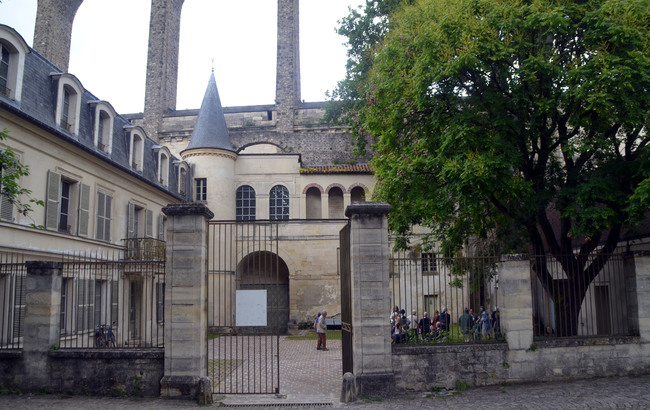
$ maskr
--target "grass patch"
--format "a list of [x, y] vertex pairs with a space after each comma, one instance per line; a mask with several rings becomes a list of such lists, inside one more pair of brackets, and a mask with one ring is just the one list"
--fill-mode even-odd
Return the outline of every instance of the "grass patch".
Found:
[[[309, 331], [306, 335], [298, 336], [287, 336], [287, 340], [310, 340], [317, 341], [318, 337], [315, 331]], [[342, 340], [342, 330], [327, 330], [327, 340]]]

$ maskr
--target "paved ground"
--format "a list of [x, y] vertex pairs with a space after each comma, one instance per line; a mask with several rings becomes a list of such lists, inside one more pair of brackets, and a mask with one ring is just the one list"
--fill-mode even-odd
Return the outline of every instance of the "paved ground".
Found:
[[[419, 392], [399, 393], [387, 398], [365, 398], [350, 404], [339, 403], [341, 380], [341, 341], [328, 341], [329, 351], [316, 351], [315, 341], [293, 341], [282, 338], [280, 344], [280, 396], [262, 394], [254, 395], [215, 395], [213, 407], [223, 406], [246, 409], [272, 408], [291, 409], [323, 409], [344, 408], [352, 410], [372, 409], [419, 408], [476, 409], [616, 409], [621, 408], [650, 409], [650, 376], [594, 379], [569, 382], [498, 386], [468, 389], [462, 392], [441, 392], [433, 393]], [[8, 395], [0, 397], [0, 409], [67, 408], [148, 409], [196, 408], [196, 403], [158, 399], [137, 399], [99, 398], [76, 396], [70, 397], [54, 395]]]

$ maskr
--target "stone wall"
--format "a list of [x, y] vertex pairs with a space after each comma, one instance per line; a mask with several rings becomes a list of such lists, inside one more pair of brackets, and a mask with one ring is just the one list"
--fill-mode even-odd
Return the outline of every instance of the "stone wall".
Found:
[[413, 345], [393, 346], [392, 362], [397, 389], [427, 391], [434, 387], [445, 389], [455, 389], [457, 382], [462, 382], [470, 386], [481, 386], [498, 384], [508, 380], [508, 368], [507, 364], [508, 348], [506, 343], [483, 343], [479, 344], [435, 345]]
[[[249, 145], [259, 143], [270, 143], [279, 147], [279, 152], [300, 154], [304, 166], [356, 163], [368, 163], [370, 156], [355, 158], [353, 151], [353, 146], [350, 135], [344, 127], [324, 124], [320, 122], [324, 114], [323, 103], [301, 103], [294, 113], [294, 124], [292, 132], [280, 132], [277, 119], [277, 110], [275, 105], [267, 105], [232, 107], [223, 107], [229, 135], [236, 151]], [[174, 156], [180, 157], [180, 152], [186, 148], [189, 143], [199, 110], [179, 110], [165, 115], [158, 135], [160, 143], [168, 147]], [[142, 114], [128, 114], [123, 116], [136, 125], [144, 126]]]
[[435, 388], [453, 389], [459, 380], [469, 386], [495, 385], [502, 383], [513, 383], [572, 380], [578, 378], [584, 378], [647, 374], [650, 370], [650, 320], [646, 319], [650, 314], [650, 257], [645, 254], [627, 254], [626, 259], [626, 271], [628, 311], [635, 311], [630, 327], [632, 336], [553, 338], [538, 339], [533, 337], [530, 268], [528, 258], [520, 255], [503, 258], [499, 268], [499, 290], [504, 297], [500, 298], [501, 323], [506, 335], [507, 343], [481, 343], [450, 345], [412, 346], [392, 346], [392, 361], [396, 389], [408, 389], [427, 390]]
[[28, 360], [24, 357], [21, 351], [0, 351], [0, 383], [6, 388], [22, 392], [53, 393], [63, 393], [77, 395], [156, 397], [160, 395], [160, 381], [163, 376], [164, 353], [162, 349], [115, 350], [105, 351], [93, 349], [83, 350], [51, 350], [46, 357], [46, 375], [38, 386], [24, 379], [28, 376], [23, 366], [29, 366]]
[[[557, 339], [538, 342], [524, 351], [514, 351], [509, 349], [507, 343], [486, 343], [447, 345], [413, 345], [393, 346], [392, 361], [397, 390], [407, 390], [429, 391], [433, 388], [448, 389], [455, 389], [459, 381], [472, 387], [509, 383], [542, 382], [569, 380], [583, 378], [640, 375], [650, 372], [650, 361], [647, 354], [648, 345], [640, 342], [639, 337], [623, 337], [597, 338]], [[526, 367], [512, 366], [514, 362], [527, 363]]]
[[56, 66], [63, 72], [68, 72], [71, 38], [73, 21], [77, 11], [83, 0], [70, 0], [66, 1], [54, 0], [38, 0], [35, 28], [33, 47], [42, 55]]

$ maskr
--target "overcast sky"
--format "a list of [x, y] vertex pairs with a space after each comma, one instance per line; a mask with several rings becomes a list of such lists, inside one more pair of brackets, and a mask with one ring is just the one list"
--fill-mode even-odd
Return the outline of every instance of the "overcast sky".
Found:
[[[213, 58], [216, 79], [223, 106], [273, 104], [275, 94], [277, 0], [185, 0], [181, 22], [177, 109], [199, 108], [209, 79]], [[73, 27], [69, 72], [75, 75], [85, 87], [100, 99], [109, 101], [119, 113], [141, 112], [143, 108], [150, 9], [151, 0], [84, 0], [76, 15]], [[348, 14], [348, 6], [356, 7], [365, 0], [300, 0], [300, 28], [301, 82], [302, 99], [306, 101], [324, 101], [326, 90], [332, 90], [338, 81], [344, 77], [346, 57], [345, 39], [335, 33], [337, 21]], [[14, 27], [32, 47], [37, 0], [0, 0], [0, 23]]]

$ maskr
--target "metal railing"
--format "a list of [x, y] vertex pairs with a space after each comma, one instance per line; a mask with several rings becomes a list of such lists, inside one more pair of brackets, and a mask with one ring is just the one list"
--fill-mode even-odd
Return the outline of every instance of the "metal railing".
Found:
[[568, 255], [557, 258], [550, 255], [531, 256], [531, 281], [533, 312], [534, 338], [556, 337], [577, 337], [634, 335], [638, 328], [628, 310], [628, 292], [623, 254], [598, 254], [581, 257], [574, 255]]
[[391, 320], [391, 337], [393, 343], [442, 343], [469, 342], [491, 340], [504, 340], [500, 324], [497, 259], [493, 256], [487, 257], [465, 257], [443, 258], [433, 253], [414, 252], [395, 253], [389, 260], [391, 301], [394, 307], [393, 312], [387, 312], [387, 320]]
[[166, 242], [152, 238], [129, 238], [127, 239], [123, 239], [125, 248], [125, 260], [132, 261], [166, 261]]
[[74, 256], [63, 261], [63, 273], [61, 295], [61, 323], [59, 348], [115, 348], [164, 347], [164, 328], [165, 262], [153, 260], [121, 260], [117, 258]]
[[0, 253], [0, 349], [22, 349], [25, 311], [26, 295], [25, 283], [26, 271], [24, 261], [22, 255]]

